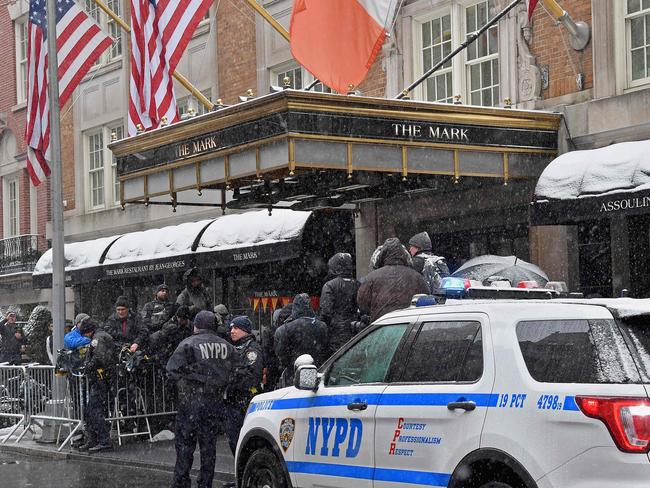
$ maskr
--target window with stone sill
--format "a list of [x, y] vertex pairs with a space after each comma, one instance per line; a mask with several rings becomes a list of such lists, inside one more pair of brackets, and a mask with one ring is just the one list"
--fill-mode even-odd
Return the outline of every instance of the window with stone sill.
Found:
[[[494, 106], [500, 102], [498, 25], [494, 25], [463, 52], [447, 63], [426, 80], [415, 92], [414, 97], [425, 100], [448, 103], [452, 103], [455, 95], [460, 95], [462, 99], [473, 105]], [[437, 64], [466, 38], [486, 24], [498, 11], [494, 0], [485, 0], [475, 3], [453, 1], [448, 3], [448, 9], [415, 20], [413, 33], [415, 58], [414, 69], [416, 78]]]
[[[191, 108], [195, 115], [202, 115], [208, 112], [208, 110], [195, 96], [190, 95], [177, 99], [177, 109], [181, 118], [188, 114]], [[208, 100], [212, 102], [212, 92], [211, 88], [201, 91], [201, 92]]]
[[4, 237], [6, 238], [20, 235], [20, 220], [19, 182], [17, 177], [7, 178], [5, 177], [3, 182], [4, 202], [5, 215], [4, 216]]
[[25, 102], [27, 98], [28, 68], [27, 62], [28, 48], [28, 31], [27, 16], [14, 22], [15, 29], [16, 71], [17, 104]]
[[[106, 64], [118, 59], [122, 57], [122, 44], [123, 30], [117, 23], [98, 7], [94, 0], [85, 0], [83, 4], [85, 9], [89, 16], [95, 20], [103, 30], [111, 36], [113, 40], [112, 46], [108, 49], [98, 58], [93, 66], [98, 66]], [[121, 0], [106, 0], [106, 4], [118, 17], [122, 17], [123, 12]]]
[[124, 137], [124, 128], [122, 122], [108, 125], [87, 131], [84, 135], [85, 151], [85, 158], [88, 178], [87, 183], [87, 210], [99, 210], [119, 205], [120, 201], [120, 193], [116, 162], [111, 151], [107, 147], [113, 139], [118, 140]]
[[[314, 77], [309, 72], [303, 68], [298, 66], [299, 67], [284, 68], [276, 69], [271, 71], [271, 84], [278, 87], [284, 88], [284, 81], [285, 77], [289, 78], [290, 82], [289, 88], [296, 89], [302, 89], [307, 87], [314, 81]], [[310, 89], [311, 91], [323, 93], [335, 93], [328, 87], [320, 82]]]
[[627, 68], [628, 84], [631, 86], [636, 86], [650, 82], [650, 0], [627, 0], [625, 21], [626, 29], [627, 51]]

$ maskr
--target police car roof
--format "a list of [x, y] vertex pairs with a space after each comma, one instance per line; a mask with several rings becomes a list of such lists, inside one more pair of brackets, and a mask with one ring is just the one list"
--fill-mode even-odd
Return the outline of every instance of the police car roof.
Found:
[[541, 318], [549, 320], [567, 318], [579, 318], [588, 313], [590, 318], [606, 319], [614, 316], [619, 317], [650, 314], [650, 299], [620, 299], [564, 299], [543, 300], [487, 299], [449, 299], [443, 304], [420, 307], [412, 307], [392, 312], [382, 317], [375, 323], [383, 323], [401, 318], [414, 318], [420, 316], [455, 313], [485, 313], [492, 317], [502, 316], [507, 309], [507, 317], [516, 320]]

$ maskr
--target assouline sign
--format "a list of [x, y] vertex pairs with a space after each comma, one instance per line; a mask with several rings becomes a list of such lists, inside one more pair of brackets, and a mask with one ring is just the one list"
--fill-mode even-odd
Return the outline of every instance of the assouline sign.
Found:
[[642, 197], [636, 197], [622, 198], [610, 200], [601, 203], [599, 211], [601, 213], [606, 213], [646, 208], [650, 206], [650, 196], [644, 196]]
[[555, 151], [557, 147], [557, 133], [552, 130], [545, 130], [414, 121], [353, 115], [329, 114], [294, 111], [288, 111], [268, 115], [252, 121], [221, 129], [217, 131], [131, 154], [118, 157], [118, 174], [124, 175], [132, 172], [240, 146], [273, 137], [290, 134], [299, 138], [301, 134], [312, 136], [356, 138], [369, 140], [405, 142], [430, 142], [454, 145], [472, 145], [496, 147], [502, 146]]

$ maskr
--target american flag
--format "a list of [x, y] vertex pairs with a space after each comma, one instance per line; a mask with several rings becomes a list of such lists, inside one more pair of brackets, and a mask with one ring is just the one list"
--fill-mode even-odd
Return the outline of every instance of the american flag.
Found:
[[207, 12], [213, 0], [131, 0], [131, 67], [128, 133], [135, 136], [140, 125], [145, 130], [158, 127], [164, 116], [170, 124], [179, 120], [174, 93], [172, 75], [184, 51], [196, 28]]
[[[50, 174], [49, 159], [49, 146], [50, 140], [48, 84], [47, 27], [46, 0], [30, 0], [28, 32], [28, 77], [26, 141], [27, 145], [27, 168], [34, 186], [38, 186]], [[112, 44], [112, 39], [102, 31], [92, 19], [71, 0], [57, 0], [56, 22], [57, 27], [58, 77], [60, 96], [60, 106], [64, 105], [87, 72], [104, 50]]]

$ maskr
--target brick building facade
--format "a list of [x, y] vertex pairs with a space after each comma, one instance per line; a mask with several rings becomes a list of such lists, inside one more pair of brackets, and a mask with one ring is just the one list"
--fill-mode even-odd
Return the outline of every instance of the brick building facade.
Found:
[[[582, 52], [571, 49], [566, 29], [555, 22], [540, 4], [529, 25], [523, 2], [472, 48], [464, 52], [410, 95], [414, 99], [451, 103], [456, 96], [463, 103], [503, 107], [506, 98], [517, 108], [555, 110], [565, 114], [566, 128], [561, 132], [560, 151], [599, 147], [614, 142], [650, 138], [649, 111], [637, 108], [650, 105], [650, 68], [640, 77], [637, 50], [650, 50], [647, 44], [629, 46], [629, 33], [638, 18], [650, 17], [648, 10], [625, 11], [627, 2], [591, 0], [560, 1], [574, 19], [590, 24], [592, 39]], [[103, 58], [80, 85], [62, 123], [64, 138], [64, 189], [66, 204], [66, 241], [80, 241], [216, 216], [221, 210], [179, 207], [175, 214], [166, 206], [127, 206], [125, 211], [119, 209], [110, 152], [106, 147], [112, 138], [125, 136], [128, 95], [128, 36], [122, 34], [117, 48]], [[215, 2], [208, 17], [199, 27], [177, 69], [214, 101], [232, 104], [249, 89], [261, 96], [288, 75], [294, 88], [305, 88], [314, 78], [292, 59], [288, 43], [242, 0]], [[508, 3], [503, 0], [404, 0], [392, 31], [369, 74], [359, 89], [364, 96], [393, 97], [424, 71], [465, 39], [466, 35]], [[513, 252], [523, 249], [524, 256], [540, 264], [552, 277], [569, 281], [574, 289], [581, 287], [578, 271], [581, 245], [578, 229], [563, 226], [531, 227], [525, 220], [500, 229], [499, 248], [492, 248], [482, 232], [469, 220], [459, 226], [481, 242], [468, 240], [467, 249]], [[406, 212], [395, 216], [388, 211], [395, 202], [366, 204], [357, 223], [357, 256], [359, 272], [364, 272], [369, 255], [378, 241], [395, 234], [403, 238], [418, 230], [427, 230], [435, 236], [439, 220], [433, 213], [415, 218]], [[16, 76], [3, 76], [0, 82], [0, 110], [7, 122], [1, 141], [8, 140], [8, 130], [16, 142], [11, 156], [24, 163], [24, 150], [21, 146], [24, 111], [17, 107]], [[27, 2], [22, 0], [0, 10], [3, 53], [16, 64], [16, 24]], [[260, 3], [288, 29], [292, 0], [266, 0]], [[630, 281], [616, 252], [612, 251], [611, 291], [615, 292]], [[185, 116], [204, 109], [179, 85], [175, 87], [181, 113]], [[21, 230], [30, 220], [27, 176], [20, 172]], [[434, 197], [422, 197], [411, 204], [422, 210], [439, 204]], [[45, 213], [48, 207], [44, 184], [36, 197], [38, 212]], [[128, 1], [114, 0], [109, 4], [128, 19]], [[107, 17], [89, 4], [92, 12], [105, 29], [112, 28]], [[517, 205], [522, 212], [533, 188], [525, 188]], [[38, 216], [36, 234], [46, 235], [44, 215]], [[214, 191], [201, 197], [218, 203], [222, 196]], [[392, 215], [387, 224], [377, 228], [376, 217]], [[186, 199], [197, 200], [196, 192], [187, 192]], [[445, 233], [440, 242], [457, 238]], [[2, 196], [3, 216], [7, 212]], [[317, 84], [316, 91], [328, 90]]]

